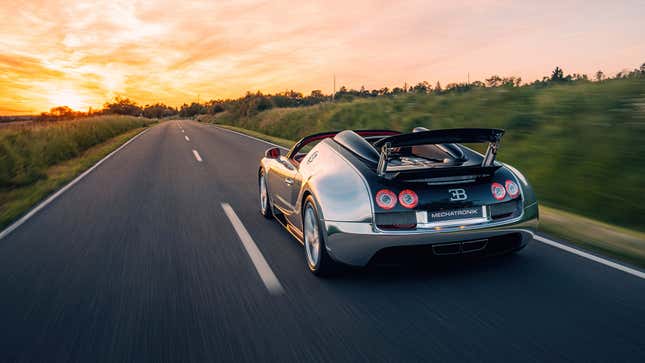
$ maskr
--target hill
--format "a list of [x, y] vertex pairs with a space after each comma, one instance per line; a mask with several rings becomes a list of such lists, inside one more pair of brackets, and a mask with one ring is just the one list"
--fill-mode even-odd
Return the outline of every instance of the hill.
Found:
[[614, 79], [601, 82], [573, 82], [542, 87], [511, 87], [475, 88], [467, 92], [454, 92], [443, 94], [402, 94], [397, 96], [357, 99], [351, 102], [325, 103], [307, 107], [270, 109], [251, 116], [238, 116], [230, 112], [201, 116], [201, 120], [236, 126], [274, 136], [294, 140], [308, 134], [326, 130], [386, 128], [407, 132], [417, 125], [435, 129], [457, 127], [499, 127], [507, 130], [498, 159], [518, 167], [531, 180], [542, 203], [596, 219], [644, 231], [645, 199], [644, 177], [645, 169], [645, 79], [636, 79]]

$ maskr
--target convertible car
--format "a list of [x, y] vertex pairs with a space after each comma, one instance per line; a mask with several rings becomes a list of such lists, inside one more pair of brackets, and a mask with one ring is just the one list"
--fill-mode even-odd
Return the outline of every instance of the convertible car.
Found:
[[[364, 266], [373, 261], [408, 252], [415, 256], [502, 254], [520, 250], [531, 240], [538, 221], [538, 206], [533, 190], [524, 176], [511, 166], [495, 160], [504, 130], [473, 128], [430, 130], [416, 127], [410, 134], [386, 130], [349, 130], [311, 135], [300, 140], [284, 156], [278, 147], [269, 149], [261, 160], [258, 174], [260, 210], [265, 217], [277, 219], [304, 247], [307, 266], [315, 275], [327, 275], [339, 265]], [[478, 145], [483, 153], [476, 152]]]

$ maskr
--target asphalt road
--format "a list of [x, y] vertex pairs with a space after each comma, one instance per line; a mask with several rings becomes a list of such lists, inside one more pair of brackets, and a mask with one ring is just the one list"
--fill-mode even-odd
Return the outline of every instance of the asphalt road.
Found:
[[[160, 124], [134, 140], [0, 242], [0, 361], [160, 362], [173, 361], [372, 361], [567, 361], [590, 362], [645, 361], [645, 280], [535, 241], [517, 255], [466, 263], [420, 268], [393, 267], [352, 271], [333, 279], [319, 279], [307, 272], [301, 247], [277, 222], [263, 219], [258, 212], [256, 184], [257, 163], [267, 146], [258, 141], [193, 121], [173, 121]], [[221, 204], [229, 203], [283, 289], [275, 295], [268, 290]]]

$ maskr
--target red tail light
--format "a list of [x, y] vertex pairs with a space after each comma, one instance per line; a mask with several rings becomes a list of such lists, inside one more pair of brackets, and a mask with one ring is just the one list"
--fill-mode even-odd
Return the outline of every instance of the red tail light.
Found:
[[505, 188], [511, 198], [515, 198], [519, 195], [520, 191], [518, 185], [514, 182], [510, 180], [506, 180], [505, 184]]
[[491, 190], [493, 197], [497, 200], [502, 200], [505, 198], [506, 194], [506, 189], [500, 183], [494, 182], [491, 186]]
[[399, 193], [398, 198], [399, 203], [403, 206], [410, 209], [415, 208], [418, 204], [419, 199], [417, 195], [414, 191], [409, 189], [405, 189]]
[[382, 208], [387, 210], [391, 209], [395, 207], [397, 202], [397, 197], [395, 193], [391, 191], [386, 189], [381, 189], [383, 190], [378, 191], [375, 198], [378, 206]]

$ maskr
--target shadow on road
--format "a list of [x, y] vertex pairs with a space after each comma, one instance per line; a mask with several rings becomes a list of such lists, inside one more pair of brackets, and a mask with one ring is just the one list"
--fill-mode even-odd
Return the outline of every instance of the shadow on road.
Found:
[[372, 265], [362, 268], [344, 268], [329, 279], [336, 283], [340, 281], [353, 282], [395, 283], [399, 284], [406, 281], [412, 282], [416, 281], [443, 280], [471, 278], [503, 272], [512, 271], [516, 267], [523, 264], [527, 257], [519, 253], [497, 256], [488, 256], [466, 257], [462, 256], [449, 258], [430, 258], [427, 262], [415, 261], [407, 261], [389, 264]]

